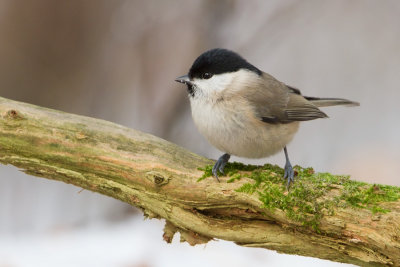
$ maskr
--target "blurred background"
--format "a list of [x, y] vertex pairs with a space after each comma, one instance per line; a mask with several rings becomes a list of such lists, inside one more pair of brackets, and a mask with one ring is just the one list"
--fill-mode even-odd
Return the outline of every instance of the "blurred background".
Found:
[[[324, 110], [331, 118], [304, 123], [288, 149], [292, 163], [338, 174], [350, 174], [353, 179], [400, 186], [398, 174], [400, 170], [399, 80], [400, 74], [400, 1], [346, 0], [329, 1], [311, 0], [280, 0], [260, 1], [223, 0], [158, 1], [112, 0], [62, 1], [44, 0], [28, 1], [0, 0], [0, 96], [78, 114], [105, 119], [159, 136], [207, 157], [216, 158], [222, 153], [212, 147], [197, 131], [192, 121], [185, 86], [174, 82], [175, 77], [186, 74], [193, 61], [202, 51], [217, 47], [224, 47], [238, 52], [256, 66], [288, 84], [300, 88], [305, 95], [348, 98], [362, 103], [358, 108], [328, 108]], [[282, 255], [262, 249], [244, 248], [222, 241], [211, 242], [205, 246], [192, 247], [180, 243], [177, 236], [171, 246], [162, 241], [163, 222], [158, 220], [144, 221], [141, 213], [122, 202], [69, 185], [25, 175], [13, 167], [0, 165], [0, 266], [138, 266], [142, 267], [177, 266], [336, 266], [342, 265], [305, 257]], [[270, 162], [283, 165], [285, 156], [281, 153], [268, 159], [258, 160], [232, 159], [253, 164]]]

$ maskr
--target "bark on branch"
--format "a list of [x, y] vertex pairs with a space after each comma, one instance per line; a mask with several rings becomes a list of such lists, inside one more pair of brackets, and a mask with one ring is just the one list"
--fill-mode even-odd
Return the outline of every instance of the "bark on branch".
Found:
[[338, 205], [331, 214], [324, 214], [320, 221], [318, 231], [303, 226], [289, 218], [282, 210], [264, 208], [257, 194], [249, 194], [235, 191], [242, 185], [249, 182], [248, 177], [228, 184], [222, 176], [222, 183], [216, 183], [212, 178], [197, 182], [204, 172], [197, 169], [214, 162], [159, 138], [106, 121], [75, 115], [0, 98], [0, 163], [14, 165], [31, 175], [65, 182], [121, 200], [142, 209], [147, 216], [166, 219], [164, 238], [169, 243], [176, 232], [181, 232], [181, 239], [192, 244], [205, 243], [212, 239], [222, 239], [232, 241], [243, 246], [272, 249], [282, 253], [302, 255], [365, 266], [376, 266], [387, 265], [400, 266], [400, 200], [386, 202], [384, 207], [391, 212], [374, 214], [369, 209], [358, 209]]

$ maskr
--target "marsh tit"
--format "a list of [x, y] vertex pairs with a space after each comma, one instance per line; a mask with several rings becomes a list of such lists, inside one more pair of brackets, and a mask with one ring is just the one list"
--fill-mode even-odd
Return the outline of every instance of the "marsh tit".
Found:
[[294, 171], [289, 159], [286, 146], [293, 138], [299, 127], [299, 122], [328, 117], [318, 107], [322, 107], [339, 105], [358, 106], [359, 103], [339, 98], [323, 98], [303, 96], [299, 90], [283, 83], [249, 63], [238, 54], [229, 50], [217, 48], [205, 52], [196, 59], [190, 69], [188, 74], [177, 78], [175, 81], [186, 84], [190, 102], [193, 119], [198, 129], [208, 140], [214, 146], [225, 153], [216, 162], [212, 170], [213, 176], [218, 180], [218, 171], [224, 175], [224, 168], [231, 155], [248, 158], [263, 158], [275, 154], [283, 149], [286, 160], [283, 177], [287, 179], [287, 186], [294, 181]]

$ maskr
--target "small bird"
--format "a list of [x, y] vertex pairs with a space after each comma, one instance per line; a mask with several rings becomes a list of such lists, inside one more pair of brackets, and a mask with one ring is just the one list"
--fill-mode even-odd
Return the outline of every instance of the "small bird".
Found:
[[216, 48], [203, 53], [193, 63], [188, 74], [178, 77], [175, 81], [186, 84], [194, 122], [200, 132], [206, 137], [209, 142], [224, 153], [216, 162], [211, 171], [219, 183], [218, 171], [224, 175], [224, 168], [232, 155], [248, 158], [263, 158], [275, 154], [283, 149], [286, 160], [284, 168], [284, 176], [287, 180], [287, 188], [294, 179], [294, 171], [290, 162], [286, 146], [293, 138], [299, 127], [299, 122], [329, 117], [318, 108], [338, 105], [359, 106], [359, 103], [340, 98], [323, 98], [303, 96], [299, 89], [286, 85], [248, 62], [235, 52], [226, 49]]

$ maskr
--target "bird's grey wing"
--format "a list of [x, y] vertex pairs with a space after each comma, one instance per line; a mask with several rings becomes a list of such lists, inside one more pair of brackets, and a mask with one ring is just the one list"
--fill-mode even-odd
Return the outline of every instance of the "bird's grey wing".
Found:
[[[280, 123], [288, 123], [298, 121], [304, 121], [327, 117], [327, 115], [306, 99], [301, 95], [298, 89], [286, 86], [285, 84], [280, 82], [273, 77], [263, 72], [262, 81], [257, 85], [249, 86], [246, 90], [246, 98], [251, 103], [254, 108], [255, 115], [261, 120], [267, 123], [271, 123], [275, 124]], [[256, 89], [260, 84], [263, 90]]]
[[303, 97], [302, 95], [290, 93], [289, 96], [289, 101], [287, 106], [285, 110], [285, 114], [286, 114], [289, 121], [305, 121], [328, 117], [328, 116], [312, 103]]

